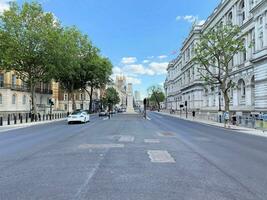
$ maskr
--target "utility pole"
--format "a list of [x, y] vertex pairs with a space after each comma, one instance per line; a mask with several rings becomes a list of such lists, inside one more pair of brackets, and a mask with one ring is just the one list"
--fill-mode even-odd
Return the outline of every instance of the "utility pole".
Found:
[[146, 97], [143, 101], [144, 107], [144, 117], [146, 120], [146, 109], [147, 105], [147, 101]]
[[188, 118], [187, 105], [187, 101], [185, 101], [185, 105], [186, 113], [186, 118]]

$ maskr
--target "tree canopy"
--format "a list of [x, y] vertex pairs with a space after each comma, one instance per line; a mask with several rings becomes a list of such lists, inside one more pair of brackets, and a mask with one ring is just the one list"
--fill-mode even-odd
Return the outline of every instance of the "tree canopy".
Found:
[[0, 46], [1, 68], [7, 70], [14, 70], [17, 75], [23, 82], [27, 84], [31, 91], [32, 107], [36, 114], [35, 95], [35, 88], [37, 83], [50, 81], [51, 77], [51, 70], [56, 64], [54, 57], [55, 52], [54, 45], [56, 44], [59, 37], [60, 25], [51, 13], [44, 12], [40, 4], [34, 2], [32, 3], [24, 3], [21, 8], [15, 3], [11, 3], [10, 9], [4, 12], [0, 17]]
[[220, 24], [213, 28], [208, 30], [201, 35], [200, 40], [195, 49], [195, 56], [194, 60], [199, 66], [199, 72], [202, 78], [206, 84], [213, 87], [217, 86], [223, 94], [225, 103], [225, 110], [229, 112], [229, 102], [230, 102], [228, 94], [229, 88], [233, 87], [233, 83], [230, 78], [232, 70], [232, 63], [234, 55], [241, 53], [245, 51], [244, 42], [242, 37], [240, 27], [229, 24]]
[[51, 82], [51, 80], [58, 81], [64, 90], [73, 95], [72, 100], [75, 108], [75, 103], [74, 92], [79, 89], [83, 89], [89, 92], [90, 98], [90, 110], [92, 107], [92, 97], [93, 89], [103, 87], [109, 82], [109, 78], [112, 72], [112, 65], [108, 58], [101, 56], [99, 49], [93, 45], [87, 35], [83, 34], [75, 27], [64, 27], [57, 21], [52, 13], [44, 12], [41, 5], [37, 2], [25, 3], [20, 7], [17, 3], [13, 2], [10, 7], [10, 9], [5, 11], [0, 17], [0, 63], [1, 69], [14, 71], [22, 81], [28, 85], [31, 91], [32, 107], [36, 114], [35, 95], [35, 88], [38, 83], [43, 82]]
[[112, 87], [106, 89], [105, 94], [102, 100], [102, 102], [104, 106], [108, 106], [109, 110], [112, 110], [114, 106], [115, 105], [119, 103], [120, 102], [120, 98], [118, 92]]
[[147, 91], [149, 96], [149, 100], [150, 104], [151, 102], [156, 104], [157, 105], [159, 110], [160, 110], [160, 103], [164, 101], [165, 99], [165, 97], [162, 87], [158, 85], [154, 85], [154, 86], [149, 87]]

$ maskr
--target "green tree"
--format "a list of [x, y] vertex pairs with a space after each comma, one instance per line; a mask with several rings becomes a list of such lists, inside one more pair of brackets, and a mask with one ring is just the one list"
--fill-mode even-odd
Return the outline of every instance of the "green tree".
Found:
[[53, 73], [55, 80], [59, 82], [61, 87], [68, 92], [68, 101], [70, 96], [71, 96], [74, 111], [76, 109], [75, 92], [76, 91], [81, 88], [81, 81], [79, 75], [81, 72], [81, 59], [82, 55], [81, 54], [84, 37], [78, 29], [74, 27], [69, 27], [62, 29], [60, 38], [58, 42], [56, 53], [54, 58], [58, 64], [54, 69], [54, 73]]
[[147, 91], [149, 96], [149, 100], [151, 103], [155, 103], [158, 107], [158, 110], [160, 110], [160, 103], [164, 101], [165, 100], [165, 96], [162, 88], [163, 87], [156, 85], [149, 87]]
[[113, 109], [114, 105], [118, 104], [120, 102], [120, 98], [118, 93], [112, 86], [111, 88], [107, 88], [105, 92], [105, 96], [103, 97], [102, 102], [105, 107], [108, 106], [108, 109], [111, 110]]
[[10, 9], [4, 12], [0, 17], [0, 52], [1, 68], [5, 70], [14, 70], [19, 79], [20, 79], [29, 87], [31, 94], [31, 99], [33, 111], [35, 114], [37, 113], [35, 95], [36, 85], [41, 82], [49, 82], [51, 79], [51, 70], [56, 64], [53, 58], [55, 51], [55, 46], [59, 37], [60, 25], [55, 19], [51, 13], [44, 12], [40, 4], [35, 2], [31, 3], [24, 3], [21, 8], [14, 2], [10, 4]]
[[90, 72], [88, 69], [87, 74], [87, 85], [89, 86], [90, 90], [89, 92], [86, 87], [85, 89], [88, 93], [90, 97], [90, 101], [89, 110], [92, 111], [92, 101], [93, 93], [94, 89], [98, 89], [102, 88], [107, 84], [110, 82], [110, 76], [112, 73], [112, 65], [109, 59], [98, 56], [95, 56], [93, 59], [91, 67], [92, 70]]
[[229, 111], [229, 105], [230, 101], [229, 96], [229, 92], [230, 88], [234, 86], [233, 82], [230, 78], [232, 70], [232, 66], [231, 63], [234, 57], [237, 53], [245, 51], [244, 42], [242, 37], [240, 27], [229, 24], [225, 25], [221, 24], [208, 30], [201, 35], [200, 40], [195, 49], [195, 56], [194, 60], [199, 66], [199, 72], [206, 85], [213, 87], [217, 86], [222, 93], [224, 98], [225, 106], [225, 111]]

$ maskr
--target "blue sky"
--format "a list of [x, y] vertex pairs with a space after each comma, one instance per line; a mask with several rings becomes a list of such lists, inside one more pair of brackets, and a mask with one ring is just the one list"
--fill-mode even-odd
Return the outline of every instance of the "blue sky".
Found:
[[[128, 77], [129, 82], [133, 82], [135, 90], [140, 90], [144, 96], [148, 87], [155, 84], [161, 84], [165, 81], [166, 66], [168, 62], [177, 56], [174, 52], [179, 50], [183, 41], [187, 36], [195, 18], [199, 21], [206, 19], [220, 2], [220, 0], [40, 0], [44, 7], [45, 11], [53, 12], [63, 25], [75, 25], [84, 33], [88, 34], [93, 43], [101, 49], [103, 55], [110, 58], [114, 66], [114, 75], [123, 73]], [[8, 0], [0, 0], [0, 10], [7, 1]], [[20, 4], [23, 1], [19, 0]]]

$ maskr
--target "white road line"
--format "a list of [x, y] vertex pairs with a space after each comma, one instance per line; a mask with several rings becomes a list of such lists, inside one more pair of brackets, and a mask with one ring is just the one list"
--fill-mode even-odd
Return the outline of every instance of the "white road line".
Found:
[[119, 140], [119, 142], [132, 142], [136, 139], [132, 136], [121, 136]]
[[81, 146], [80, 144], [78, 148], [83, 149], [100, 149], [115, 148], [124, 148], [124, 144], [82, 144]]
[[144, 139], [144, 142], [147, 143], [159, 143], [161, 142], [157, 139]]
[[151, 118], [147, 117], [147, 120], [151, 121]]
[[147, 152], [151, 161], [151, 162], [156, 163], [175, 163], [175, 161], [173, 157], [168, 153], [168, 151], [164, 150], [166, 151], [160, 150], [148, 150]]

